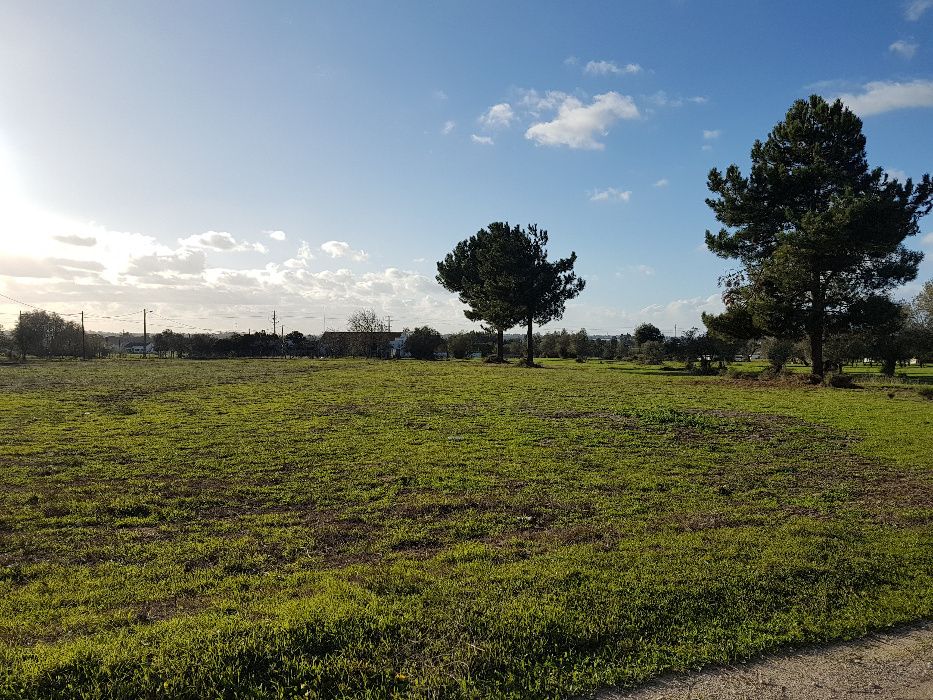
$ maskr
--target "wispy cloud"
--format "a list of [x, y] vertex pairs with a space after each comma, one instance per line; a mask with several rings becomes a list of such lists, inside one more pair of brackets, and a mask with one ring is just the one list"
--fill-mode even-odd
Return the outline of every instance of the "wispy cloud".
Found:
[[196, 234], [183, 238], [179, 238], [178, 242], [182, 248], [194, 250], [206, 250], [236, 252], [251, 251], [263, 253], [267, 252], [266, 247], [261, 243], [238, 242], [229, 232], [212, 230], [200, 234]]
[[450, 134], [454, 130], [456, 126], [456, 122], [452, 120], [446, 120], [441, 129], [441, 134], [446, 136]]
[[721, 130], [715, 129], [717, 130], [703, 130], [703, 136], [704, 140], [713, 140], [718, 139], [721, 134]]
[[329, 255], [333, 258], [349, 258], [355, 261], [364, 261], [368, 258], [368, 254], [361, 250], [353, 249], [348, 243], [343, 241], [332, 240], [324, 243], [320, 246], [321, 250]]
[[919, 46], [917, 43], [904, 40], [898, 40], [889, 45], [889, 51], [895, 53], [908, 60], [914, 56]]
[[929, 8], [933, 7], [933, 0], [912, 0], [906, 4], [904, 14], [906, 19], [910, 21], [918, 21], [921, 17]]
[[601, 190], [597, 189], [587, 193], [590, 201], [623, 201], [627, 202], [630, 200], [632, 193], [630, 190], [621, 190], [610, 187]]
[[661, 178], [655, 182], [653, 186], [657, 188], [663, 188], [668, 186], [670, 181], [666, 178]]
[[910, 82], [889, 82], [879, 81], [867, 83], [860, 94], [853, 94], [845, 93], [838, 96], [848, 107], [861, 116], [869, 116], [899, 109], [922, 107], [933, 107], [933, 80], [918, 79]]
[[507, 128], [515, 118], [514, 111], [509, 103], [500, 103], [490, 107], [484, 114], [479, 117], [479, 122], [484, 126], [491, 129], [503, 128]]
[[894, 179], [903, 182], [908, 179], [906, 172], [900, 169], [893, 168], [889, 168], [884, 171], [890, 179]]
[[533, 124], [525, 133], [525, 137], [540, 145], [553, 146], [567, 146], [574, 149], [601, 150], [606, 146], [596, 138], [608, 134], [609, 127], [621, 119], [635, 119], [641, 116], [631, 97], [612, 91], [594, 97], [591, 104], [585, 106], [577, 97], [565, 96], [559, 106], [557, 117], [550, 121]]
[[636, 74], [642, 72], [643, 68], [639, 64], [629, 63], [621, 67], [612, 61], [599, 60], [601, 61], [590, 61], [584, 66], [583, 73], [591, 75], [605, 75], [612, 74], [616, 75], [627, 74]]
[[933, 247], [933, 231], [924, 235], [922, 239], [922, 242], [924, 245]]
[[65, 244], [86, 247], [96, 246], [97, 240], [94, 236], [83, 237], [78, 235], [55, 235], [53, 239]]
[[269, 238], [276, 241], [282, 241], [286, 240], [286, 233], [281, 230], [263, 230], [262, 233], [268, 235]]
[[444, 101], [448, 99], [448, 96], [445, 91], [438, 89], [433, 92], [433, 98], [439, 101]]
[[490, 146], [495, 144], [492, 138], [487, 136], [482, 136], [475, 134], [471, 134], [471, 141], [477, 144]]
[[647, 101], [654, 106], [664, 108], [678, 108], [687, 103], [696, 104], [704, 104], [708, 102], [708, 98], [704, 96], [676, 97], [671, 97], [665, 91], [661, 90], [648, 96]]

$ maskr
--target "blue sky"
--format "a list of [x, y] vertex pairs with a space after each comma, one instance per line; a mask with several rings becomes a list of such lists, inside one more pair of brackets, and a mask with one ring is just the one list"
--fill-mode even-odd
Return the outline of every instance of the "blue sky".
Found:
[[[704, 251], [703, 231], [717, 226], [704, 202], [708, 169], [746, 163], [751, 145], [781, 119], [793, 100], [814, 93], [844, 99], [863, 119], [870, 161], [899, 177], [922, 175], [933, 161], [933, 2], [703, 2], [660, 0], [622, 3], [466, 2], [461, 3], [5, 2], [0, 14], [0, 294], [66, 314], [86, 310], [91, 328], [118, 329], [142, 307], [156, 310], [156, 325], [232, 330], [270, 326], [273, 308], [289, 329], [338, 328], [352, 310], [370, 306], [398, 327], [430, 324], [445, 332], [470, 327], [457, 300], [434, 283], [435, 263], [458, 242], [491, 221], [535, 222], [550, 231], [553, 257], [575, 251], [587, 288], [554, 326], [616, 334], [648, 320], [668, 331], [698, 325], [700, 312], [719, 308], [717, 278], [730, 264]], [[933, 219], [910, 245], [933, 255]], [[0, 323], [10, 327], [20, 306], [0, 297]], [[933, 276], [931, 259], [904, 296]]]

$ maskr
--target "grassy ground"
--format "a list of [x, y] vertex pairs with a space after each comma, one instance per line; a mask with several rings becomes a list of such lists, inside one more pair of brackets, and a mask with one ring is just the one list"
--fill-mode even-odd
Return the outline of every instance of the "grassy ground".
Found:
[[841, 390], [743, 380], [679, 376], [622, 364], [548, 362], [539, 370], [471, 363], [293, 361], [55, 363], [0, 367], [0, 697], [527, 697], [566, 696], [757, 653], [784, 643], [846, 638], [883, 626], [933, 615], [933, 404], [910, 387]]

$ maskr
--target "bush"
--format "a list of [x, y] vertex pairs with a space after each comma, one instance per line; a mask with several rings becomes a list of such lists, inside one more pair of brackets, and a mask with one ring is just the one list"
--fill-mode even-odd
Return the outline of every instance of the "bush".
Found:
[[854, 379], [852, 375], [840, 373], [827, 373], [824, 379], [825, 385], [835, 388], [855, 388]]
[[422, 326], [414, 329], [407, 337], [404, 348], [414, 359], [431, 360], [435, 359], [435, 352], [443, 344], [443, 339], [439, 333], [434, 329], [428, 326]]
[[662, 343], [657, 341], [650, 340], [643, 343], [639, 346], [639, 351], [638, 355], [641, 362], [645, 364], [658, 365], [662, 364], [664, 357], [664, 348]]

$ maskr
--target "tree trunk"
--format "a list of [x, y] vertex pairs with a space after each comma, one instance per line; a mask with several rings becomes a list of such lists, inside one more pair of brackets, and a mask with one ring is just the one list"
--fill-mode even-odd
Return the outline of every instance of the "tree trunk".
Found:
[[497, 328], [497, 361], [501, 363], [504, 361], [504, 342], [503, 337], [504, 333], [502, 328]]
[[808, 325], [808, 333], [810, 338], [811, 360], [811, 366], [812, 374], [822, 378], [824, 374], [823, 351], [824, 319], [825, 296], [821, 277], [818, 270], [813, 270], [812, 304], [810, 317]]
[[882, 365], [882, 374], [889, 377], [893, 377], [895, 374], [895, 370], [896, 362], [894, 358], [884, 358]]
[[527, 332], [526, 363], [528, 367], [532, 367], [534, 363], [533, 328], [533, 319], [529, 316], [527, 328]]

